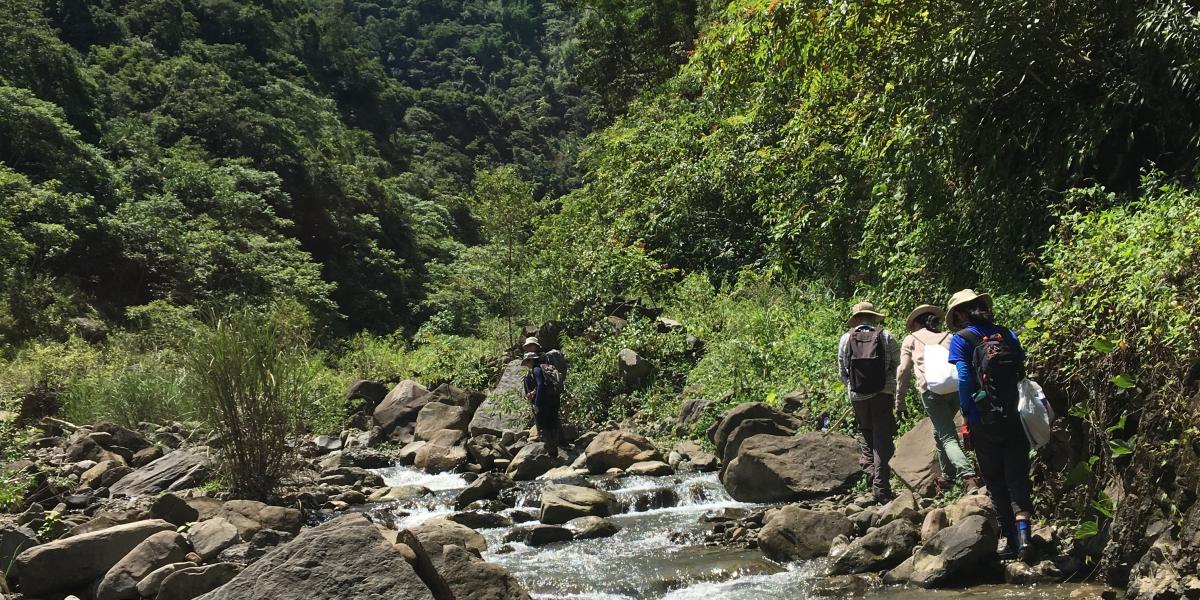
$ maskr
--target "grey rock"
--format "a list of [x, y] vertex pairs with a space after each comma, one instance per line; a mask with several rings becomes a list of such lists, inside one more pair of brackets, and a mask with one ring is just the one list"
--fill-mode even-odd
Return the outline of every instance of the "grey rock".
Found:
[[473, 414], [469, 407], [457, 406], [440, 402], [430, 402], [421, 409], [416, 421], [415, 430], [416, 439], [430, 441], [434, 434], [442, 430], [456, 430], [465, 434]]
[[827, 556], [833, 540], [840, 535], [848, 536], [852, 533], [854, 526], [846, 517], [838, 513], [807, 510], [795, 505], [788, 505], [769, 513], [758, 535], [759, 546], [768, 557], [780, 562], [807, 560]]
[[973, 515], [954, 525], [938, 532], [913, 555], [913, 571], [910, 582], [925, 589], [942, 586], [957, 576], [979, 565], [986, 560], [994, 557], [998, 539], [997, 532], [989, 519], [979, 515]]
[[215, 517], [197, 523], [188, 530], [188, 538], [197, 554], [207, 561], [215, 557], [223, 550], [241, 541], [237, 527], [228, 520], [222, 517]]
[[531, 417], [525, 401], [521, 396], [525, 371], [519, 359], [511, 361], [506, 365], [499, 381], [473, 415], [468, 428], [471, 435], [489, 434], [499, 436], [506, 431], [518, 431], [528, 428]]
[[575, 539], [589, 539], [610, 537], [618, 532], [620, 528], [608, 519], [595, 516], [587, 516], [574, 519], [567, 522], [567, 527], [573, 530]]
[[542, 524], [530, 528], [525, 539], [527, 545], [535, 547], [574, 539], [574, 534], [570, 529], [556, 525], [548, 525]]
[[626, 348], [619, 351], [617, 364], [619, 373], [626, 388], [634, 388], [642, 385], [655, 370], [654, 364], [631, 349]]
[[[30, 548], [19, 554], [15, 560], [14, 569], [24, 595], [35, 597], [58, 591], [71, 590], [103, 577], [107, 572], [131, 551], [150, 536], [163, 531], [170, 531], [175, 528], [168, 522], [155, 519], [119, 525], [91, 533], [65, 538]], [[69, 570], [63, 567], [70, 564]]]
[[217, 563], [211, 565], [181, 568], [168, 575], [160, 585], [157, 600], [193, 600], [221, 587], [233, 580], [240, 570], [237, 565], [230, 563]]
[[457, 494], [455, 501], [456, 508], [461, 509], [479, 500], [488, 500], [496, 498], [502, 490], [514, 487], [516, 482], [506, 476], [491, 472], [483, 474]]
[[896, 520], [884, 526], [873, 530], [862, 537], [853, 541], [842, 554], [835, 558], [830, 571], [834, 575], [840, 575], [888, 570], [894, 568], [910, 556], [919, 536], [915, 526], [907, 520]]
[[161, 567], [151, 572], [138, 582], [137, 587], [138, 596], [145, 598], [153, 598], [157, 595], [163, 581], [170, 575], [176, 571], [185, 568], [196, 566], [193, 562], [184, 561], [170, 564]]
[[105, 574], [96, 591], [96, 600], [134, 600], [140, 597], [138, 593], [137, 584], [150, 573], [166, 565], [183, 561], [190, 548], [183, 536], [173, 531], [163, 531], [150, 536], [126, 555]]
[[419, 412], [429, 400], [429, 391], [423, 386], [412, 380], [405, 380], [396, 385], [374, 409], [372, 413], [374, 422], [389, 434], [398, 427], [415, 422]]
[[183, 525], [200, 519], [198, 511], [181, 498], [173, 493], [167, 493], [157, 498], [151, 506], [150, 513], [152, 517], [162, 519], [176, 525]]
[[0, 572], [7, 571], [9, 565], [14, 564], [14, 559], [26, 549], [36, 546], [39, 542], [34, 531], [26, 527], [7, 525], [0, 528], [0, 568]]
[[444, 546], [458, 546], [476, 553], [481, 553], [487, 550], [487, 542], [483, 536], [471, 528], [443, 518], [434, 518], [409, 529], [420, 541], [428, 554], [433, 555], [440, 555]]
[[525, 445], [514, 457], [507, 468], [507, 475], [514, 480], [520, 481], [531, 480], [545, 473], [554, 467], [560, 464], [558, 457], [550, 455], [542, 442], [534, 442]]
[[447, 546], [438, 563], [438, 568], [456, 600], [529, 600], [530, 596], [523, 586], [503, 567], [493, 563], [485, 562], [470, 552], [458, 546]]
[[277, 548], [245, 569], [226, 585], [204, 596], [203, 600], [393, 600], [399, 598], [418, 600], [432, 600], [432, 594], [403, 556], [385, 539], [376, 526], [360, 514], [347, 514], [305, 531], [288, 544]]
[[655, 461], [664, 462], [664, 458], [649, 439], [639, 434], [627, 431], [616, 430], [602, 432], [596, 435], [586, 448], [586, 465], [589, 471], [594, 474], [604, 473], [613, 468], [625, 469], [636, 463], [647, 461]]
[[789, 431], [795, 431], [800, 424], [793, 418], [784, 414], [762, 402], [752, 402], [737, 405], [722, 415], [721, 419], [707, 430], [707, 436], [714, 445], [718, 457], [724, 456], [727, 442], [730, 435], [743, 421], [753, 419], [765, 419], [773, 421], [781, 427]]
[[176, 483], [186, 479], [193, 485], [199, 485], [207, 481], [207, 473], [212, 465], [212, 461], [203, 450], [193, 449], [189, 450], [176, 450], [145, 466], [135, 470], [110, 487], [110, 492], [115, 496], [123, 494], [131, 496], [152, 495], [175, 488]]
[[546, 524], [564, 524], [576, 518], [587, 516], [607, 517], [617, 512], [619, 508], [619, 502], [611, 493], [586, 487], [553, 484], [545, 486], [541, 495], [540, 520]]
[[920, 496], [932, 496], [936, 491], [936, 480], [941, 476], [933, 434], [933, 426], [929, 417], [925, 417], [897, 440], [895, 446], [895, 453], [889, 463], [894, 474], [910, 489]]
[[722, 482], [732, 497], [740, 501], [753, 502], [786, 502], [826, 496], [846, 491], [862, 476], [858, 461], [858, 445], [852, 438], [839, 434], [804, 433], [793, 437], [766, 435], [753, 436], [742, 442], [737, 457], [727, 464], [721, 476]]

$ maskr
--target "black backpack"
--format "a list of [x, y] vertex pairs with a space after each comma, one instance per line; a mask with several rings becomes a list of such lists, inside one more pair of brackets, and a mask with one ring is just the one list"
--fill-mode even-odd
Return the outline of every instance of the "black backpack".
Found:
[[1009, 332], [1005, 328], [998, 333], [983, 337], [965, 329], [956, 333], [974, 346], [973, 361], [973, 368], [978, 389], [974, 400], [981, 417], [986, 424], [996, 419], [1016, 414], [1019, 399], [1018, 384], [1025, 376], [1024, 360], [1008, 340]]
[[848, 340], [850, 359], [850, 390], [858, 394], [874, 394], [883, 391], [886, 381], [884, 339], [882, 335], [882, 328], [872, 328], [868, 326], [862, 326], [851, 332]]

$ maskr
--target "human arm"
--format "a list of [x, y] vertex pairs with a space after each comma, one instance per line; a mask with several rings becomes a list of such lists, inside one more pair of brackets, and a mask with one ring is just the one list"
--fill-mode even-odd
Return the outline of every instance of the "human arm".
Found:
[[955, 335], [951, 338], [949, 356], [949, 361], [956, 365], [958, 376], [958, 395], [963, 416], [971, 423], [977, 423], [979, 418], [974, 401], [974, 396], [977, 390], [977, 383], [974, 377], [972, 366], [974, 349], [971, 343], [961, 336]]
[[843, 384], [848, 386], [850, 381], [849, 370], [848, 341], [849, 335], [848, 333], [842, 336], [839, 343], [838, 354], [839, 377]]
[[904, 412], [905, 406], [904, 399], [907, 393], [909, 383], [913, 370], [913, 354], [916, 344], [916, 339], [911, 335], [906, 337], [901, 345], [900, 353], [899, 364], [896, 370], [896, 409], [898, 413]]
[[545, 384], [543, 371], [540, 366], [536, 366], [532, 371], [535, 385], [534, 386], [534, 395], [532, 402], [535, 407], [539, 406], [542, 399]]

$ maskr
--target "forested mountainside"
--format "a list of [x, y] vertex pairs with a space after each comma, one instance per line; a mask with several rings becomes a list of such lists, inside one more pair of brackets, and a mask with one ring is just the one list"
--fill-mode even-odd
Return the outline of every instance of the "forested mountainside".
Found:
[[[867, 298], [887, 313], [893, 330], [918, 303], [942, 304], [963, 286], [993, 292], [1001, 321], [1016, 328], [1059, 415], [1057, 438], [1036, 461], [1037, 502], [1074, 531], [1091, 572], [1121, 585], [1166, 563], [1146, 562], [1149, 526], [1200, 527], [1200, 395], [1200, 251], [1200, 10], [1185, 0], [1084, 3], [1008, 0], [987, 3], [736, 0], [727, 4], [689, 0], [376, 0], [0, 0], [0, 401], [85, 422], [110, 418], [130, 425], [198, 415], [193, 340], [208, 340], [224, 317], [277, 325], [298, 378], [295, 413], [314, 431], [341, 431], [345, 386], [356, 379], [488, 389], [510, 357], [518, 326], [548, 324], [570, 361], [565, 417], [581, 428], [625, 425], [659, 438], [698, 437], [730, 406], [799, 392], [810, 419], [843, 413], [844, 393], [832, 358], [851, 303]], [[688, 428], [671, 427], [685, 400], [713, 400]], [[648, 376], [631, 381], [616, 358], [625, 349], [646, 360]]]

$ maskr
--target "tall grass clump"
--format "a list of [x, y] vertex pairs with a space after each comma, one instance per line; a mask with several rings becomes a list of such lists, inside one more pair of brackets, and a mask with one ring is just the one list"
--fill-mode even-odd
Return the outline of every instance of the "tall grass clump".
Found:
[[213, 320], [210, 325], [199, 330], [186, 354], [193, 392], [201, 415], [222, 439], [221, 465], [235, 495], [262, 500], [269, 499], [292, 465], [288, 438], [299, 426], [300, 405], [309, 390], [311, 371], [308, 367], [304, 350], [307, 342], [303, 328], [292, 324], [278, 311], [265, 315], [258, 311], [243, 309]]

